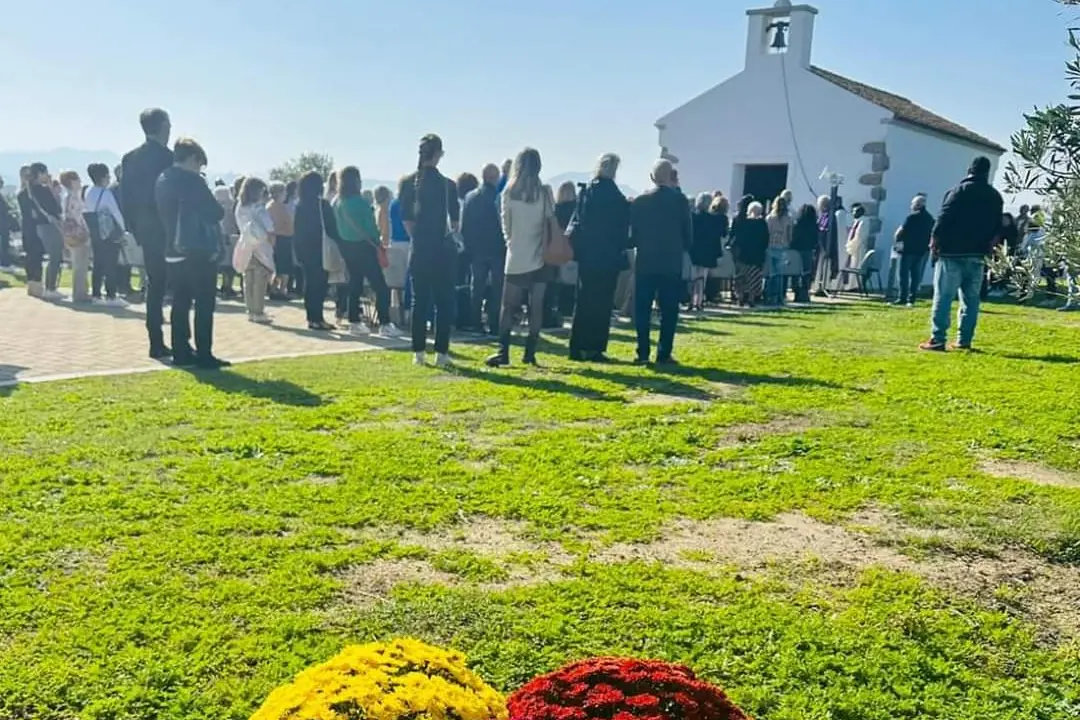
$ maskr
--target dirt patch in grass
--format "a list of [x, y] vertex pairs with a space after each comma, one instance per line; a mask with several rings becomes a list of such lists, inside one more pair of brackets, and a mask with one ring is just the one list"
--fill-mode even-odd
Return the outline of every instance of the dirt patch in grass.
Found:
[[1057, 487], [1080, 488], [1080, 475], [1058, 470], [1035, 463], [1015, 460], [985, 460], [979, 463], [979, 470], [995, 477], [1024, 480], [1039, 485]]
[[[576, 538], [594, 547], [587, 560], [597, 563], [657, 562], [669, 567], [707, 571], [726, 566], [754, 574], [781, 574], [796, 582], [840, 586], [850, 585], [862, 571], [876, 567], [912, 573], [945, 590], [969, 597], [1035, 623], [1048, 641], [1080, 637], [1080, 568], [1051, 564], [1032, 554], [1008, 548], [995, 553], [924, 552], [916, 556], [899, 551], [907, 539], [924, 548], [954, 547], [963, 536], [957, 532], [910, 528], [884, 513], [872, 511], [856, 514], [844, 526], [824, 523], [797, 513], [784, 514], [769, 522], [721, 518], [699, 521], [683, 519], [671, 523], [651, 542], [604, 545], [588, 535]], [[391, 536], [400, 544], [420, 547], [434, 554], [449, 551], [469, 553], [498, 563], [507, 573], [499, 582], [471, 582], [461, 575], [437, 570], [425, 560], [387, 560], [351, 568], [343, 574], [348, 602], [363, 605], [388, 596], [394, 585], [408, 583], [466, 584], [492, 591], [556, 581], [577, 558], [557, 543], [529, 539], [524, 523], [486, 518], [472, 518], [455, 527], [432, 533], [403, 530]]]
[[816, 418], [809, 416], [790, 416], [776, 418], [763, 423], [750, 423], [721, 428], [722, 436], [717, 445], [718, 449], [738, 447], [743, 444], [757, 442], [771, 435], [782, 435], [802, 433], [814, 429], [820, 428], [821, 424]]

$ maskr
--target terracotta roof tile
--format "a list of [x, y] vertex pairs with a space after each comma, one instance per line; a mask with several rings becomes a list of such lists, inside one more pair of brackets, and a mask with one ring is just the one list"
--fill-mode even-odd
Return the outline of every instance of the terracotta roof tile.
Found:
[[999, 152], [1008, 152], [1005, 148], [989, 139], [932, 112], [904, 97], [847, 78], [815, 66], [811, 66], [810, 71], [826, 80], [844, 89], [894, 113], [897, 119], [910, 124], [925, 128]]

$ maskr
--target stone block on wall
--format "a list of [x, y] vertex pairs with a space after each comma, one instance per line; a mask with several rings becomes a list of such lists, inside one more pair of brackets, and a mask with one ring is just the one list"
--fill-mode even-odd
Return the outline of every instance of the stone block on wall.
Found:
[[864, 174], [859, 179], [859, 184], [867, 186], [877, 186], [881, 185], [884, 177], [882, 172], [874, 172], [872, 173]]
[[874, 200], [878, 202], [883, 202], [887, 197], [887, 192], [885, 187], [881, 186], [875, 186], [870, 189], [870, 197]]
[[873, 236], [880, 232], [883, 226], [883, 223], [881, 219], [877, 217], [870, 218], [870, 231]]
[[884, 154], [886, 151], [886, 143], [881, 141], [865, 143], [863, 147], [863, 152], [869, 154]]
[[872, 158], [872, 170], [875, 172], [884, 172], [888, 170], [890, 166], [890, 160], [887, 154], [875, 154]]
[[877, 217], [879, 212], [879, 203], [871, 201], [862, 201], [861, 204], [864, 209], [865, 213], [868, 217]]

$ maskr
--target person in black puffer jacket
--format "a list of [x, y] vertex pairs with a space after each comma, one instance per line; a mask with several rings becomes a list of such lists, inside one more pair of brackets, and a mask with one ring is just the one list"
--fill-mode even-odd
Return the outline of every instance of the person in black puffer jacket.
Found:
[[921, 350], [943, 351], [951, 320], [951, 306], [959, 291], [961, 305], [957, 349], [970, 350], [978, 318], [981, 285], [984, 278], [985, 260], [1000, 233], [1003, 210], [1003, 198], [990, 184], [991, 160], [981, 156], [973, 161], [966, 176], [957, 187], [947, 193], [932, 233], [930, 254], [938, 260], [934, 275], [934, 295], [932, 315], [932, 331], [930, 340], [920, 345]]

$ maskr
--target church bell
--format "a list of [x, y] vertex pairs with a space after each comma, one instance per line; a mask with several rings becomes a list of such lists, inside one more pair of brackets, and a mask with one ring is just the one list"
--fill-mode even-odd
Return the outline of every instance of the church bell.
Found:
[[773, 38], [770, 46], [772, 50], [779, 51], [786, 50], [788, 47], [786, 35], [790, 27], [790, 23], [781, 21], [777, 21], [768, 26], [770, 30], [773, 30]]

